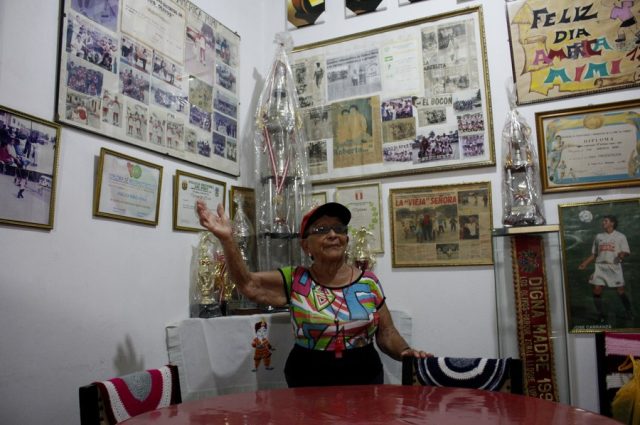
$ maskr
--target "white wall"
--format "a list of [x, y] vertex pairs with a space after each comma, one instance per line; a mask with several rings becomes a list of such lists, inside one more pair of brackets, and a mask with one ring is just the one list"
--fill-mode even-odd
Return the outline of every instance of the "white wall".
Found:
[[[192, 249], [197, 243], [195, 234], [172, 231], [172, 178], [176, 169], [211, 176], [230, 185], [250, 185], [252, 145], [244, 144], [243, 176], [238, 180], [128, 145], [63, 126], [54, 227], [51, 232], [0, 225], [0, 324], [0, 424], [78, 424], [77, 389], [82, 384], [167, 362], [164, 325], [188, 316], [188, 282]], [[439, 354], [491, 356], [497, 353], [493, 267], [391, 269], [388, 217], [385, 213], [385, 254], [378, 258], [377, 272], [382, 279], [391, 308], [405, 310], [414, 315], [414, 345]], [[0, 104], [53, 121], [55, 100], [58, 2], [34, 0], [0, 0]], [[149, 227], [92, 217], [91, 208], [96, 156], [102, 146], [164, 166], [164, 177], [158, 227]], [[245, 142], [251, 142], [250, 125], [256, 93], [273, 56], [273, 35], [285, 28], [283, 1], [221, 0], [199, 0], [195, 3], [241, 36], [240, 117]], [[296, 46], [460, 8], [454, 0], [428, 1], [398, 8], [396, 0], [386, 0], [387, 11], [345, 20], [340, 1], [330, 0], [323, 25], [291, 31]], [[511, 72], [504, 5], [501, 1], [485, 0], [468, 3], [483, 5], [486, 22], [497, 158], [501, 157], [500, 133], [508, 107], [504, 89]], [[500, 167], [444, 172], [382, 180], [384, 211], [388, 211], [386, 196], [390, 188], [489, 180], [493, 184], [494, 225], [500, 227]], [[573, 380], [573, 404], [591, 410], [598, 410], [592, 337], [585, 335], [569, 337]], [[523, 107], [519, 110], [533, 126], [534, 112], [638, 97], [638, 89]], [[557, 223], [557, 204], [567, 200], [578, 201], [637, 195], [637, 188], [613, 191], [581, 192], [544, 197], [548, 223]]]

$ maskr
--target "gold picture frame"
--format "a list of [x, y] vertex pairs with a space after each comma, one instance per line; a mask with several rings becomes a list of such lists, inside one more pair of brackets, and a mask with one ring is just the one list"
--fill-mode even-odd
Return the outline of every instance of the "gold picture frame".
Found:
[[158, 224], [159, 209], [162, 181], [163, 167], [155, 164], [101, 147], [98, 166], [97, 179], [94, 193], [93, 210], [93, 216], [132, 222], [154, 226]]
[[306, 138], [311, 182], [315, 184], [363, 180], [367, 179], [447, 170], [490, 166], [495, 164], [494, 137], [483, 14], [481, 6], [477, 6], [388, 26], [373, 30], [294, 48], [291, 61]]
[[204, 200], [208, 208], [215, 211], [219, 202], [225, 207], [226, 187], [226, 183], [202, 176], [186, 172], [177, 169], [174, 177], [173, 198], [173, 226], [174, 230], [198, 232], [207, 230], [199, 224], [199, 219], [195, 210], [195, 204], [198, 199]]
[[640, 7], [632, 2], [626, 5], [612, 1], [594, 2], [590, 0], [511, 0], [506, 2], [513, 75], [518, 105], [547, 101], [633, 87], [640, 85], [636, 72], [638, 52], [635, 23], [640, 13]]
[[490, 181], [437, 186], [391, 189], [389, 195], [392, 254], [392, 267], [468, 266], [473, 265], [493, 265], [491, 186]]
[[578, 107], [535, 114], [538, 144], [540, 154], [542, 190], [545, 193], [636, 186], [640, 184], [640, 100], [635, 100]]
[[[571, 203], [558, 205], [558, 212], [564, 277], [567, 326], [569, 333], [586, 333], [617, 330], [626, 331], [640, 331], [640, 317], [634, 295], [640, 291], [640, 263], [634, 258], [640, 250], [640, 198], [626, 198], [613, 200], [600, 200], [592, 202]], [[621, 294], [632, 297], [627, 308]], [[612, 228], [608, 228], [606, 221], [610, 222]], [[622, 286], [619, 280], [622, 275]], [[595, 293], [597, 287], [600, 294]]]
[[5, 179], [7, 188], [0, 195], [0, 223], [48, 230], [53, 229], [56, 194], [61, 125], [0, 105], [0, 150], [3, 154], [0, 158], [0, 178]]

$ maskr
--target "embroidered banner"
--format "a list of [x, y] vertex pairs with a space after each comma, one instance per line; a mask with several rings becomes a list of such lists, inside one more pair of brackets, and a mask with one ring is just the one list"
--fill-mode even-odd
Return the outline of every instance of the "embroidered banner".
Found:
[[547, 282], [545, 274], [543, 241], [542, 236], [534, 235], [518, 235], [511, 238], [515, 296], [518, 326], [518, 335], [520, 355], [523, 361], [525, 394], [547, 400], [558, 401], [558, 396], [555, 375], [555, 367], [551, 334], [551, 321], [549, 312]]

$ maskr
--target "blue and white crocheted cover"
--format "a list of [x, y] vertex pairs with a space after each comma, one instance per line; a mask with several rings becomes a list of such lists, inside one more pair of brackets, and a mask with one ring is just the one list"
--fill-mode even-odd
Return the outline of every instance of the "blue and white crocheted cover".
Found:
[[483, 389], [492, 391], [499, 390], [508, 376], [510, 358], [499, 359], [473, 358], [435, 357], [431, 357], [423, 359], [415, 359], [416, 376], [421, 385]]

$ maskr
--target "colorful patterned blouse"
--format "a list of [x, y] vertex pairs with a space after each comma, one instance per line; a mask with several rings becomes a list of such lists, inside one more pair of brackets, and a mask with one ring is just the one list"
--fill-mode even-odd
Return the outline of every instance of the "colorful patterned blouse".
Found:
[[335, 351], [365, 346], [373, 341], [379, 319], [378, 309], [384, 304], [385, 297], [377, 277], [370, 271], [363, 272], [354, 282], [339, 288], [328, 288], [314, 281], [308, 269], [304, 267], [287, 267], [280, 270], [285, 282], [285, 289], [290, 305], [291, 318], [296, 344], [309, 349]]

